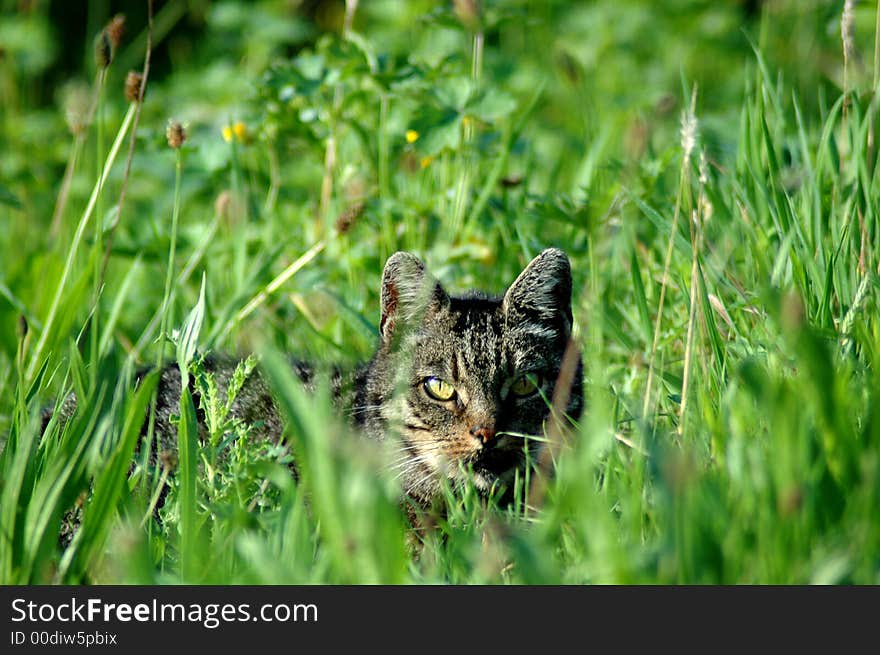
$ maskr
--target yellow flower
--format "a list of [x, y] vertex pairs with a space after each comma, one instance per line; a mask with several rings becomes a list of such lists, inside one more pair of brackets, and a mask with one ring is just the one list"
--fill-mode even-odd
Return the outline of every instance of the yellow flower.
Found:
[[420, 161], [420, 167], [423, 169], [427, 168], [433, 161], [434, 157], [432, 156], [424, 156]]
[[474, 121], [472, 117], [470, 116], [464, 116], [462, 119], [462, 123], [463, 127], [467, 128], [472, 125]]
[[416, 130], [408, 129], [405, 134], [405, 139], [407, 143], [411, 144], [415, 142], [419, 138], [419, 134]]
[[243, 122], [239, 121], [231, 125], [224, 126], [222, 130], [222, 135], [224, 140], [229, 144], [234, 138], [240, 142], [245, 142], [248, 137], [247, 127]]

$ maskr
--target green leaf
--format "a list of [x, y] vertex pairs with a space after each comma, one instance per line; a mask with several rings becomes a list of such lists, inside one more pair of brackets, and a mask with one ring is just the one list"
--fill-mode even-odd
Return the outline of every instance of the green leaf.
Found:
[[3, 204], [19, 210], [23, 209], [23, 204], [9, 189], [2, 185], [0, 185], [0, 204]]
[[179, 405], [180, 418], [178, 423], [179, 489], [180, 524], [181, 530], [181, 577], [185, 580], [192, 580], [195, 576], [195, 568], [199, 560], [198, 541], [197, 485], [198, 471], [198, 426], [195, 409], [191, 393], [188, 387], [183, 385]]
[[197, 349], [199, 334], [203, 324], [205, 313], [205, 274], [203, 273], [201, 286], [198, 301], [188, 315], [182, 327], [177, 345], [177, 362], [181, 373], [182, 385], [185, 386], [188, 378], [188, 368], [194, 357]]
[[438, 126], [426, 134], [422, 143], [422, 150], [429, 155], [436, 155], [445, 149], [452, 150], [457, 149], [460, 141], [461, 127], [461, 121], [457, 119]]
[[75, 580], [101, 555], [111, 524], [116, 515], [116, 509], [121, 499], [148, 405], [158, 382], [158, 373], [154, 371], [142, 378], [137, 391], [128, 403], [121, 433], [106, 464], [102, 465], [94, 483], [94, 490], [88, 505], [84, 508], [83, 521], [74, 540], [77, 549], [72, 547], [61, 562], [62, 573], [70, 572]]
[[636, 304], [639, 315], [644, 338], [646, 343], [650, 342], [653, 331], [644, 288], [642, 281], [641, 272], [635, 247], [631, 249], [631, 272], [635, 294]]
[[469, 77], [459, 76], [448, 78], [444, 80], [438, 80], [438, 85], [435, 90], [433, 95], [441, 106], [461, 111], [467, 106], [474, 90], [473, 82]]
[[473, 101], [469, 102], [466, 109], [467, 113], [486, 123], [493, 123], [512, 114], [517, 106], [516, 100], [511, 96], [505, 92], [490, 88]]

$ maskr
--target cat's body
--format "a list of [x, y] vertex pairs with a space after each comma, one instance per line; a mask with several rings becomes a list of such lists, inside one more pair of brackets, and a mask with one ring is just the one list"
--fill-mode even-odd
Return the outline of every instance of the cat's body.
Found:
[[[351, 419], [354, 428], [370, 439], [391, 442], [404, 493], [422, 506], [430, 504], [440, 491], [444, 477], [455, 484], [472, 479], [481, 492], [510, 483], [516, 470], [522, 470], [528, 457], [534, 461], [540, 441], [525, 438], [527, 434], [541, 437], [571, 331], [571, 275], [568, 259], [561, 250], [549, 249], [537, 256], [500, 298], [476, 292], [451, 297], [412, 254], [398, 253], [388, 259], [383, 273], [379, 346], [372, 360], [348, 372], [333, 370], [331, 380], [337, 403]], [[251, 427], [251, 438], [279, 441], [285, 428], [267, 383], [256, 368], [235, 396], [231, 414]], [[158, 389], [153, 462], [162, 452], [177, 451], [174, 420], [180, 396], [180, 372], [174, 364], [163, 370]], [[214, 378], [223, 401], [238, 360], [213, 356], [204, 359], [203, 369]], [[577, 419], [582, 406], [581, 365], [578, 357], [565, 413]], [[307, 388], [316, 374], [310, 365], [293, 361], [293, 370]]]

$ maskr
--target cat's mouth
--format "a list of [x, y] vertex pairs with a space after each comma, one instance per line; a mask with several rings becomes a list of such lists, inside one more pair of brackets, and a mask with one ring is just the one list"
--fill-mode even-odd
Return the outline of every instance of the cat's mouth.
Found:
[[478, 453], [471, 463], [475, 485], [482, 491], [488, 491], [497, 484], [509, 484], [513, 479], [516, 470], [522, 466], [523, 458], [519, 452], [510, 450], [490, 450]]
[[[441, 454], [429, 449], [426, 453], [417, 452], [405, 470], [407, 493], [416, 496], [425, 496], [432, 479], [436, 485], [444, 478], [456, 485], [472, 484], [480, 493], [487, 494], [497, 490], [509, 490], [513, 485], [517, 470], [522, 471], [526, 465], [527, 457], [521, 449], [501, 447], [474, 450], [466, 454], [461, 452]], [[436, 489], [429, 493], [436, 493]]]

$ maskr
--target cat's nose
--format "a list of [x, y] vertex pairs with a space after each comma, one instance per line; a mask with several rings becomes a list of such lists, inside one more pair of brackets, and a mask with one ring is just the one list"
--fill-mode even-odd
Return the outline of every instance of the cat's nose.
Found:
[[476, 425], [470, 429], [470, 433], [481, 442], [482, 445], [487, 446], [493, 441], [496, 435], [496, 431], [493, 426], [481, 425]]

